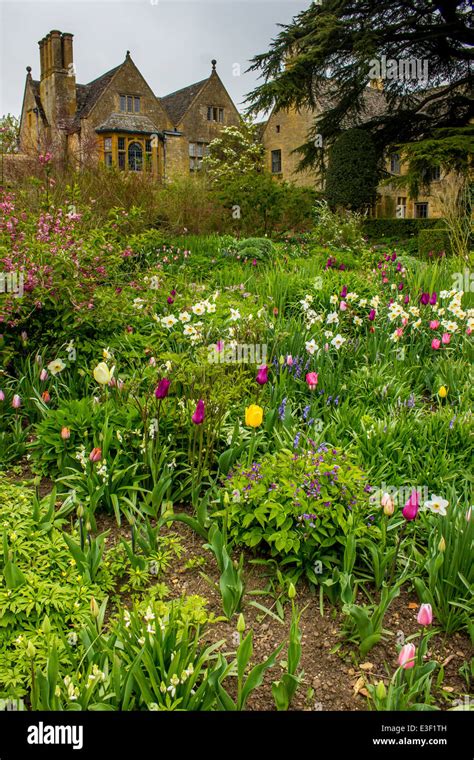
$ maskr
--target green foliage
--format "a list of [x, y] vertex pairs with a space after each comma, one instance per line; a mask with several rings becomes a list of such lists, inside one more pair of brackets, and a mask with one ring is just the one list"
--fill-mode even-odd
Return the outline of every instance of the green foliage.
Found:
[[300, 572], [305, 572], [313, 583], [319, 583], [324, 566], [332, 571], [338, 562], [347, 533], [354, 530], [358, 536], [370, 531], [365, 522], [370, 509], [364, 490], [365, 479], [362, 473], [345, 454], [324, 444], [317, 448], [309, 444], [308, 449], [296, 452], [283, 449], [274, 454], [268, 454], [260, 461], [233, 471], [225, 486], [230, 499], [227, 509], [229, 535], [242, 545], [267, 551], [285, 563], [295, 565]]
[[354, 128], [344, 132], [337, 139], [330, 149], [325, 187], [325, 197], [329, 205], [333, 209], [341, 208], [356, 211], [370, 207], [373, 202], [379, 178], [378, 160], [374, 143], [369, 133], [362, 129]]
[[215, 523], [210, 527], [208, 536], [209, 540], [208, 548], [212, 550], [216, 558], [220, 575], [219, 586], [221, 594], [224, 612], [229, 620], [234, 613], [240, 611], [244, 589], [244, 584], [242, 576], [243, 564], [243, 553], [238, 564], [234, 565], [224, 540], [224, 536]]
[[449, 255], [451, 252], [451, 248], [449, 232], [447, 228], [441, 229], [440, 228], [420, 230], [418, 234], [418, 252], [421, 257], [425, 258], [430, 257], [437, 258], [441, 255]]
[[383, 241], [384, 238], [393, 238], [397, 240], [406, 240], [412, 237], [417, 237], [421, 230], [429, 229], [437, 226], [440, 220], [431, 218], [425, 219], [381, 219], [369, 218], [363, 220], [363, 231], [369, 238], [375, 241]]
[[270, 261], [275, 254], [275, 247], [271, 240], [264, 238], [245, 238], [237, 243], [236, 248], [236, 255], [243, 259], [256, 260], [261, 262]]
[[315, 212], [314, 227], [312, 233], [312, 238], [321, 244], [339, 249], [348, 250], [359, 250], [364, 246], [364, 241], [362, 235], [362, 218], [358, 213], [349, 211], [345, 213], [331, 211], [328, 204], [324, 201], [318, 201], [315, 206]]
[[431, 603], [436, 620], [448, 634], [467, 627], [473, 615], [474, 567], [472, 561], [472, 554], [474, 546], [474, 522], [471, 508], [467, 510], [461, 501], [456, 501], [448, 507], [446, 516], [437, 516], [429, 527], [427, 556], [420, 558], [420, 577], [415, 578], [414, 583], [420, 600]]

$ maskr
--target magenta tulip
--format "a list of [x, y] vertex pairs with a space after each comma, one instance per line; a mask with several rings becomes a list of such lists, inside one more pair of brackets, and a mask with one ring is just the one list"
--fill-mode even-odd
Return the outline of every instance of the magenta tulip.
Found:
[[415, 519], [417, 515], [419, 508], [419, 500], [420, 496], [418, 492], [414, 489], [413, 489], [409, 498], [404, 507], [402, 511], [403, 516], [407, 521], [411, 521]]
[[259, 368], [259, 369], [258, 373], [256, 377], [256, 382], [260, 385], [265, 385], [268, 381], [268, 365], [264, 365]]
[[440, 340], [435, 338], [435, 339], [432, 340], [431, 345], [431, 346], [433, 350], [437, 350], [439, 349], [441, 345], [441, 341]]
[[318, 373], [314, 372], [311, 372], [306, 374], [306, 381], [310, 390], [312, 391], [316, 388], [318, 381]]
[[437, 293], [435, 292], [433, 292], [429, 300], [430, 305], [435, 305], [437, 301]]
[[426, 305], [429, 303], [430, 297], [429, 293], [423, 292], [420, 298], [420, 300], [421, 304]]
[[450, 343], [451, 337], [449, 333], [444, 333], [442, 336], [442, 343], [446, 345], [447, 345]]
[[436, 329], [438, 328], [440, 323], [439, 320], [431, 320], [429, 324], [430, 329]]
[[205, 405], [203, 400], [199, 400], [197, 404], [196, 409], [192, 417], [192, 422], [197, 425], [202, 424], [205, 418]]
[[343, 287], [340, 294], [341, 298], [345, 298], [347, 296], [347, 292], [348, 292], [347, 286], [343, 286]]
[[371, 309], [369, 313], [368, 319], [371, 321], [374, 321], [375, 319], [376, 313], [375, 309]]
[[416, 649], [414, 644], [410, 643], [404, 645], [400, 651], [398, 658], [398, 662], [400, 667], [407, 669], [414, 667], [415, 661]]
[[160, 381], [155, 391], [155, 396], [157, 399], [161, 399], [165, 398], [168, 394], [170, 385], [170, 381], [164, 377]]
[[420, 625], [425, 626], [431, 625], [433, 618], [432, 608], [430, 604], [425, 603], [421, 605], [417, 617], [417, 621]]

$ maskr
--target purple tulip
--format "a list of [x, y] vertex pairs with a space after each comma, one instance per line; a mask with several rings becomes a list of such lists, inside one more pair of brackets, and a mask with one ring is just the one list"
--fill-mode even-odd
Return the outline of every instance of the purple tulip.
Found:
[[419, 500], [420, 496], [418, 492], [414, 489], [413, 489], [408, 500], [405, 505], [402, 511], [403, 515], [407, 521], [411, 521], [415, 519], [417, 515], [419, 508]]
[[429, 300], [430, 305], [435, 305], [437, 301], [437, 293], [435, 292], [433, 292]]
[[174, 289], [170, 291], [171, 296], [174, 296], [172, 297], [176, 296], [176, 290]]
[[420, 298], [420, 301], [422, 305], [426, 305], [429, 303], [430, 297], [429, 293], [427, 293], [423, 292]]
[[392, 262], [394, 262], [397, 258], [397, 254], [394, 252], [391, 257]]
[[170, 295], [167, 299], [167, 303], [171, 305], [172, 304], [174, 303], [174, 300]]
[[256, 380], [259, 385], [265, 385], [268, 381], [268, 369], [267, 365], [262, 365], [264, 366], [261, 366], [256, 377]]
[[368, 319], [371, 321], [374, 321], [375, 319], [376, 313], [375, 309], [371, 309], [369, 313]]
[[155, 391], [155, 396], [157, 399], [161, 399], [165, 398], [168, 394], [170, 383], [169, 379], [164, 378], [160, 380], [160, 381]]
[[197, 404], [196, 409], [192, 417], [192, 422], [197, 425], [202, 424], [204, 420], [205, 416], [205, 405], [203, 400], [199, 400]]
[[348, 292], [347, 286], [344, 285], [341, 291], [341, 295], [340, 293], [341, 298], [345, 298], [347, 296], [347, 292]]
[[409, 295], [406, 295], [404, 298], [404, 303], [407, 304], [409, 303], [410, 299]]

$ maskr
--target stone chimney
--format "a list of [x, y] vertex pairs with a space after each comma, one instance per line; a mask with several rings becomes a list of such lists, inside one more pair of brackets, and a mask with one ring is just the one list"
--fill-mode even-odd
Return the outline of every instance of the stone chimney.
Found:
[[40, 95], [45, 114], [53, 134], [58, 134], [58, 130], [66, 130], [77, 109], [76, 92], [76, 83], [73, 56], [73, 35], [69, 33], [62, 33], [58, 30], [52, 30], [39, 42], [40, 56]]

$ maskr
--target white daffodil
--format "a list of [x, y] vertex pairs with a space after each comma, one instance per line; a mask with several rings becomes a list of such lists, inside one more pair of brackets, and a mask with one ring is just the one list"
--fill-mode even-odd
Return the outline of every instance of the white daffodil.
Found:
[[179, 317], [180, 322], [184, 323], [188, 323], [191, 319], [191, 317], [189, 313], [185, 311], [180, 313], [178, 319]]
[[161, 323], [170, 330], [178, 320], [172, 315], [167, 315], [161, 319]]
[[192, 306], [192, 310], [195, 315], [200, 316], [204, 314], [206, 310], [206, 306], [202, 303], [198, 303]]
[[52, 375], [56, 375], [60, 373], [66, 366], [64, 362], [60, 359], [57, 359], [52, 361], [47, 365], [47, 369], [51, 372]]
[[305, 345], [306, 349], [312, 356], [318, 348], [318, 347], [314, 339], [310, 339], [312, 340], [306, 342]]
[[339, 334], [338, 334], [331, 340], [331, 344], [335, 346], [336, 349], [339, 349], [345, 341], [346, 339]]
[[444, 516], [446, 515], [446, 510], [448, 506], [449, 501], [439, 496], [432, 494], [431, 499], [426, 501], [424, 505], [428, 509], [434, 513]]
[[236, 321], [240, 319], [241, 317], [240, 313], [238, 309], [232, 309], [231, 307], [230, 311], [231, 313], [230, 318], [232, 321]]
[[332, 312], [327, 315], [326, 322], [328, 324], [338, 324], [339, 322], [339, 318], [337, 312]]

